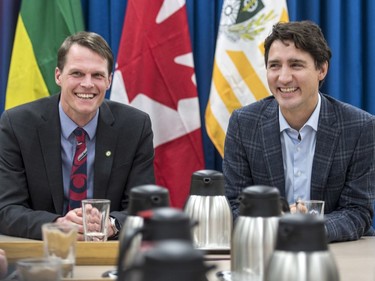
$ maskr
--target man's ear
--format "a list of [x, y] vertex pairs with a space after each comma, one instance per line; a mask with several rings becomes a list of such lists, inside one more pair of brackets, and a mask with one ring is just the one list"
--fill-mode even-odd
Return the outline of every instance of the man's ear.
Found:
[[110, 73], [112, 74], [110, 74], [108, 79], [109, 83], [107, 87], [107, 91], [110, 87], [112, 82], [113, 76], [113, 72]]
[[60, 78], [61, 76], [61, 72], [59, 68], [57, 66], [55, 69], [55, 81], [58, 86], [61, 86], [61, 82]]
[[326, 62], [328, 61], [324, 62], [320, 68], [319, 77], [319, 81], [322, 81], [324, 79], [328, 72], [328, 62]]

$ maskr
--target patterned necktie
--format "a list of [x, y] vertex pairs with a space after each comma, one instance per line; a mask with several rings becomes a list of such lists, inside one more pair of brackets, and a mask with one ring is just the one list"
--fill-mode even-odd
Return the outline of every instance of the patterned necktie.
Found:
[[81, 201], [87, 197], [87, 149], [85, 140], [86, 132], [81, 128], [77, 127], [73, 132], [76, 138], [77, 143], [76, 147], [76, 151], [73, 160], [72, 168], [70, 176], [69, 201], [69, 210], [81, 207]]

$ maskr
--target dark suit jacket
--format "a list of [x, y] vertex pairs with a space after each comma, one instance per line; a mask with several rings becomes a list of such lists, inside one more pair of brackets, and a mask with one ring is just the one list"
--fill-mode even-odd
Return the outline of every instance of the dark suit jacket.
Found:
[[[63, 187], [60, 137], [61, 133], [58, 109], [59, 95], [50, 96], [3, 112], [0, 121], [0, 232], [3, 234], [37, 239], [41, 239], [41, 224], [52, 221], [63, 214]], [[154, 183], [153, 159], [154, 155], [153, 144], [153, 135], [149, 116], [145, 113], [129, 106], [105, 100], [100, 108], [96, 136], [96, 145], [94, 169], [94, 198], [106, 198], [111, 200], [111, 215], [117, 218], [121, 222], [125, 221], [129, 189], [140, 184]]]
[[[325, 200], [325, 210], [326, 228], [329, 241], [355, 240], [361, 237], [371, 226], [373, 215], [373, 205], [375, 193], [375, 122], [373, 116], [359, 109], [322, 94], [322, 100], [316, 142], [311, 182], [311, 199]], [[243, 188], [253, 185], [264, 185], [278, 187], [281, 196], [285, 197], [285, 183], [280, 136], [280, 132], [277, 100], [272, 96], [242, 108], [234, 112], [231, 117], [226, 138], [223, 171], [226, 182], [226, 194], [231, 204], [234, 216], [238, 216], [239, 211], [237, 198]]]

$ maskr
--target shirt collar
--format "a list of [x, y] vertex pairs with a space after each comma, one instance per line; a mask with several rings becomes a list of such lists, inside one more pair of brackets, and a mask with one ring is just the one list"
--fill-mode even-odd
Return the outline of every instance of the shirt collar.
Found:
[[[68, 139], [73, 132], [77, 127], [79, 127], [75, 122], [68, 117], [62, 108], [61, 103], [60, 101], [59, 103], [59, 110], [61, 129], [62, 134], [65, 139]], [[83, 128], [86, 132], [90, 140], [91, 140], [95, 137], [97, 125], [98, 123], [99, 109], [98, 109], [94, 117]]]
[[[301, 129], [306, 126], [309, 126], [316, 131], [317, 131], [318, 126], [319, 116], [321, 105], [321, 98], [319, 92], [318, 94], [318, 101], [317, 105], [312, 114], [305, 124], [303, 126]], [[279, 106], [279, 118], [280, 132], [282, 132], [287, 129], [291, 128], [290, 126], [284, 117], [281, 112], [281, 111]]]

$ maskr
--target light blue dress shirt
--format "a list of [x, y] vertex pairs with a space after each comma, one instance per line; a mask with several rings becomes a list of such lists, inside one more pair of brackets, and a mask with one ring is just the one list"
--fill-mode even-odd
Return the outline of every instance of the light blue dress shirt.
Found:
[[[64, 194], [64, 207], [65, 213], [67, 212], [69, 197], [70, 174], [76, 147], [76, 140], [73, 131], [79, 126], [72, 121], [65, 113], [62, 108], [61, 103], [59, 103], [59, 110], [61, 129], [61, 147], [62, 169], [63, 178]], [[87, 124], [83, 128], [87, 134], [86, 140], [87, 152], [87, 198], [93, 198], [94, 167], [95, 151], [95, 140], [96, 130], [98, 122], [99, 109], [96, 114], [92, 120]]]
[[279, 114], [280, 134], [282, 151], [285, 182], [286, 198], [290, 205], [300, 199], [305, 200], [310, 200], [311, 178], [313, 161], [316, 143], [316, 134], [318, 126], [319, 116], [321, 104], [321, 98], [319, 93], [317, 106], [308, 120], [299, 131], [296, 130], [290, 127], [279, 109]]

